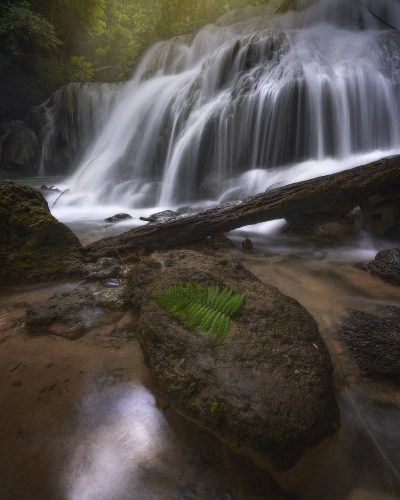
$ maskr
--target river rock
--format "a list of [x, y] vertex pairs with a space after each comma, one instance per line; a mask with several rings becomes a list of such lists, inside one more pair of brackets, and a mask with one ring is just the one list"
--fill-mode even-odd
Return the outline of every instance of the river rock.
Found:
[[42, 185], [39, 189], [41, 192], [47, 194], [52, 193], [56, 193], [61, 194], [61, 190], [53, 186], [50, 186]]
[[[293, 466], [307, 448], [335, 432], [339, 421], [330, 357], [313, 318], [297, 301], [282, 294], [275, 288], [260, 281], [233, 258], [218, 258], [187, 250], [154, 254], [139, 261], [129, 272], [129, 292], [132, 305], [139, 313], [139, 326], [138, 334], [147, 362], [158, 385], [178, 411], [206, 428], [237, 451], [247, 455], [262, 466], [287, 469]], [[236, 315], [230, 332], [222, 345], [218, 345], [206, 334], [201, 335], [183, 326], [181, 322], [162, 311], [154, 300], [154, 294], [174, 283], [191, 281], [202, 283], [220, 283], [246, 295], [244, 306]]]
[[[26, 325], [29, 331], [34, 334], [50, 334], [63, 337], [71, 340], [79, 338], [90, 330], [109, 322], [110, 312], [123, 310], [125, 306], [125, 291], [123, 287], [104, 287], [99, 284], [85, 284], [74, 289], [54, 295], [46, 301], [30, 307], [27, 311], [26, 318]], [[108, 315], [103, 314], [106, 310]]]
[[177, 218], [180, 214], [171, 210], [166, 210], [161, 212], [160, 212], [150, 215], [152, 216], [146, 217], [140, 217], [140, 220], [154, 223], [159, 222], [163, 222], [169, 220], [171, 220]]
[[378, 276], [387, 281], [396, 284], [400, 284], [400, 248], [395, 248], [393, 249], [385, 250], [378, 253], [374, 260], [365, 266], [366, 270], [367, 270], [373, 274]]
[[0, 185], [0, 263], [0, 284], [4, 285], [30, 283], [51, 280], [68, 276], [74, 276], [79, 275], [82, 261], [82, 251], [79, 241], [69, 228], [59, 222], [53, 217], [43, 196], [39, 191], [16, 183], [2, 181]]
[[120, 213], [105, 219], [105, 222], [108, 223], [117, 223], [126, 220], [132, 219], [132, 217], [128, 214], [122, 213]]
[[369, 377], [386, 377], [400, 381], [400, 308], [392, 306], [385, 306], [380, 308], [377, 315], [372, 314], [360, 311], [352, 311], [345, 319], [342, 324], [342, 333], [345, 344], [351, 355], [354, 359], [362, 375]]

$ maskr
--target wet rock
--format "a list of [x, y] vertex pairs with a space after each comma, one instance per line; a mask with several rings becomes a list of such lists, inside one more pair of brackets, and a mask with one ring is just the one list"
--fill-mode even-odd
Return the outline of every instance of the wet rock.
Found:
[[35, 133], [29, 128], [19, 122], [14, 122], [19, 125], [13, 125], [14, 121], [8, 127], [3, 125], [3, 130], [9, 130], [3, 137], [1, 143], [1, 169], [8, 173], [10, 177], [17, 177], [27, 175], [36, 175], [38, 170], [39, 148], [39, 142]]
[[383, 279], [389, 282], [396, 284], [400, 284], [400, 248], [395, 248], [393, 249], [385, 250], [378, 253], [374, 260], [366, 265], [365, 269], [373, 274], [378, 276]]
[[91, 280], [105, 280], [110, 278], [114, 278], [118, 277], [121, 272], [122, 268], [122, 263], [112, 258], [106, 258], [101, 258], [98, 262], [85, 265], [85, 271], [84, 275], [86, 279]]
[[152, 216], [146, 217], [140, 217], [140, 220], [154, 223], [157, 222], [163, 222], [169, 220], [171, 220], [177, 218], [180, 214], [176, 212], [170, 210], [166, 210], [166, 211], [159, 212], [151, 215]]
[[13, 182], [0, 182], [0, 263], [0, 284], [4, 285], [30, 283], [38, 281], [44, 281], [80, 275], [82, 260], [82, 250], [79, 241], [69, 228], [57, 221], [51, 214], [46, 201], [39, 191]]
[[285, 230], [285, 232], [293, 235], [314, 240], [317, 242], [329, 244], [338, 243], [349, 240], [354, 236], [354, 222], [351, 217], [343, 215], [337, 215], [321, 214], [319, 215], [295, 217], [287, 220], [288, 226]]
[[392, 306], [385, 306], [380, 308], [378, 316], [369, 313], [358, 311], [352, 311], [342, 323], [342, 333], [345, 344], [351, 355], [354, 359], [362, 375], [369, 377], [384, 377], [400, 381], [400, 308]]
[[185, 206], [181, 207], [176, 210], [177, 214], [182, 215], [192, 215], [197, 213], [202, 209], [192, 207], [190, 206]]
[[252, 241], [248, 238], [246, 238], [246, 239], [242, 241], [241, 247], [243, 252], [247, 253], [251, 253], [253, 250], [254, 249]]
[[[275, 288], [260, 281], [235, 259], [217, 258], [191, 251], [173, 251], [166, 253], [157, 253], [138, 262], [129, 272], [129, 292], [132, 302], [139, 311], [139, 339], [155, 380], [177, 410], [187, 417], [201, 424], [237, 451], [247, 455], [261, 465], [285, 468], [293, 466], [307, 448], [334, 432], [338, 425], [338, 410], [335, 397], [331, 362], [314, 320], [298, 302], [282, 294]], [[244, 306], [234, 319], [231, 331], [222, 345], [216, 345], [206, 333], [202, 335], [183, 326], [181, 322], [162, 311], [153, 299], [155, 293], [174, 283], [190, 281], [205, 283], [215, 282], [246, 294]]]
[[69, 339], [79, 338], [93, 328], [100, 326], [108, 321], [105, 311], [123, 311], [126, 305], [125, 291], [123, 287], [104, 287], [99, 284], [92, 285], [86, 284], [75, 289], [55, 295], [43, 303], [29, 307], [26, 316], [26, 325], [29, 331], [34, 334], [50, 334], [60, 336]]
[[42, 192], [47, 193], [61, 193], [61, 190], [58, 189], [53, 186], [49, 186], [43, 185], [38, 189]]
[[126, 220], [132, 219], [132, 218], [129, 214], [121, 213], [105, 219], [105, 222], [110, 223], [117, 223]]

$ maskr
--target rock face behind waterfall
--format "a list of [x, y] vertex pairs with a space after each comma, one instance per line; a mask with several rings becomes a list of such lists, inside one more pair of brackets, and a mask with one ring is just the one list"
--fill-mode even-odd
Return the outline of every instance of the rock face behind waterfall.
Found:
[[[335, 398], [331, 362], [314, 320], [298, 302], [282, 294], [275, 288], [261, 282], [234, 259], [219, 259], [191, 251], [173, 251], [153, 255], [134, 266], [130, 274], [131, 303], [140, 310], [139, 336], [148, 364], [157, 383], [178, 411], [204, 426], [238, 452], [246, 454], [262, 466], [287, 469], [293, 466], [307, 448], [334, 432], [338, 424], [338, 411]], [[162, 311], [153, 299], [155, 293], [174, 283], [188, 281], [206, 283], [215, 282], [244, 293], [246, 297], [244, 306], [234, 319], [232, 329], [222, 345], [217, 345], [205, 334], [201, 335], [184, 327], [180, 322]]]
[[97, 83], [84, 84], [76, 83], [71, 83], [56, 91], [48, 100], [40, 106], [32, 108], [24, 121], [14, 121], [6, 123], [0, 125], [0, 172], [3, 177], [16, 178], [25, 176], [48, 175], [67, 175], [93, 139], [96, 133], [102, 125], [118, 92], [120, 86], [115, 84]]
[[81, 263], [81, 249], [79, 241], [67, 227], [60, 223], [51, 215], [47, 203], [39, 191], [10, 182], [0, 182], [0, 285], [8, 285], [25, 283], [30, 284], [41, 281], [77, 274]]

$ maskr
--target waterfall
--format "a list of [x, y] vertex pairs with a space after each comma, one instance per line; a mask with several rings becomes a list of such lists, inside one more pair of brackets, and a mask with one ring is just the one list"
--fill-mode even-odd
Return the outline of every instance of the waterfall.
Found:
[[208, 25], [195, 35], [184, 36], [156, 44], [145, 55], [130, 82], [121, 89], [118, 97], [96, 122], [95, 137], [82, 156], [70, 181], [71, 193], [88, 203], [107, 204], [117, 203], [133, 207], [168, 206], [205, 200], [232, 199], [266, 189], [277, 170], [288, 171], [300, 163], [305, 170], [312, 161], [314, 170], [330, 161], [340, 164], [352, 157], [378, 151], [377, 155], [400, 148], [400, 38], [398, 30], [392, 30], [371, 13], [400, 26], [400, 6], [397, 0], [370, 1], [366, 0], [299, 0], [297, 9], [275, 16], [271, 3], [265, 6], [227, 14], [214, 25]]

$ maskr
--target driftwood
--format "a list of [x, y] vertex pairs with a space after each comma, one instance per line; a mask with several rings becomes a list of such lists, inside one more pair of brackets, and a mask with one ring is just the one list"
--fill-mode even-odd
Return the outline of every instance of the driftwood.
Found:
[[400, 189], [400, 156], [396, 156], [338, 173], [276, 188], [236, 203], [230, 203], [161, 223], [153, 223], [133, 229], [121, 235], [104, 239], [93, 244], [86, 248], [87, 256], [93, 258], [115, 254], [117, 250], [120, 254], [142, 250], [168, 249], [200, 241], [206, 237], [228, 232], [244, 226], [271, 220], [317, 214], [345, 214], [357, 207], [362, 207], [367, 204], [370, 198], [376, 195], [384, 195]]

